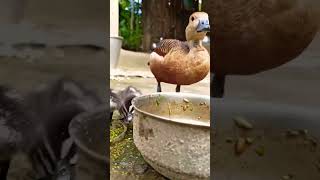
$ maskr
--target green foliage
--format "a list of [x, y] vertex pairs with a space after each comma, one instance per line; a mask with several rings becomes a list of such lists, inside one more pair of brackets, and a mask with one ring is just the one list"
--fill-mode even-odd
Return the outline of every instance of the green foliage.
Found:
[[[133, 1], [134, 3], [133, 7], [134, 13], [132, 18], [131, 14], [131, 10], [132, 6], [131, 5], [130, 0], [120, 0], [119, 7], [120, 15], [120, 19], [119, 26], [120, 36], [124, 37], [123, 43], [123, 47], [124, 49], [135, 50], [139, 50], [141, 45], [143, 32], [142, 27], [141, 19], [142, 19], [141, 9], [141, 7], [142, 9], [140, 0], [139, 2]], [[133, 25], [131, 28], [131, 21], [133, 17]]]

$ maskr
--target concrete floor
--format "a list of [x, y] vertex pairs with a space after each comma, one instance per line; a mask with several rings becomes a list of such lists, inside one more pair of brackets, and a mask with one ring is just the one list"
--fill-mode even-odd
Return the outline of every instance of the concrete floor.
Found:
[[[130, 85], [135, 87], [142, 91], [143, 94], [152, 93], [156, 92], [157, 83], [151, 72], [147, 64], [149, 57], [149, 53], [139, 53], [123, 50], [121, 50], [119, 61], [118, 68], [117, 70], [111, 70], [111, 76], [110, 87], [115, 90], [120, 90]], [[181, 86], [181, 92], [210, 95], [210, 91], [209, 87], [210, 83], [209, 74], [205, 79], [199, 82], [189, 86]], [[163, 91], [170, 91], [175, 92], [175, 85], [163, 83], [162, 84]], [[141, 75], [144, 77], [135, 77]], [[118, 77], [120, 76], [126, 76], [124, 77]]]

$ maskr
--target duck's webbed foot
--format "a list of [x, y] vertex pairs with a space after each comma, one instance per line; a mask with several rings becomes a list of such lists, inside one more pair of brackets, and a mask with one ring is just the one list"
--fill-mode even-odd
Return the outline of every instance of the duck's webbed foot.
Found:
[[223, 98], [224, 94], [225, 78], [224, 74], [223, 76], [218, 76], [214, 74], [213, 73], [213, 77], [211, 83], [211, 97], [218, 98]]
[[157, 92], [162, 92], [161, 87], [161, 85], [159, 81], [157, 87]]
[[180, 87], [182, 86], [178, 85], [176, 87], [176, 92], [180, 92]]

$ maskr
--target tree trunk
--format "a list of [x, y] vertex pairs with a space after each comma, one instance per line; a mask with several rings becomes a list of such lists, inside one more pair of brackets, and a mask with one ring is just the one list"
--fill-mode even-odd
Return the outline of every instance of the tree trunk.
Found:
[[134, 4], [134, 0], [130, 0], [131, 7], [131, 11], [130, 24], [130, 30], [133, 31], [134, 27], [134, 6], [135, 8]]
[[142, 3], [142, 20], [143, 30], [144, 34], [142, 42], [144, 51], [150, 51], [153, 43], [158, 43], [161, 36], [165, 39], [172, 38], [181, 40], [185, 40], [185, 27], [187, 26], [189, 17], [192, 13], [198, 9], [197, 3], [194, 3], [194, 8], [190, 11], [185, 10], [183, 6], [183, 0], [143, 0]]

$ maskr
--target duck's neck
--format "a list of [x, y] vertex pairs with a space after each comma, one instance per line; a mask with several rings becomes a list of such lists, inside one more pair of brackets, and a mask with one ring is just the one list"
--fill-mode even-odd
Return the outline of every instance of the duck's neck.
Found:
[[202, 45], [202, 41], [200, 40], [189, 40], [188, 43], [190, 48], [199, 47], [203, 46]]

